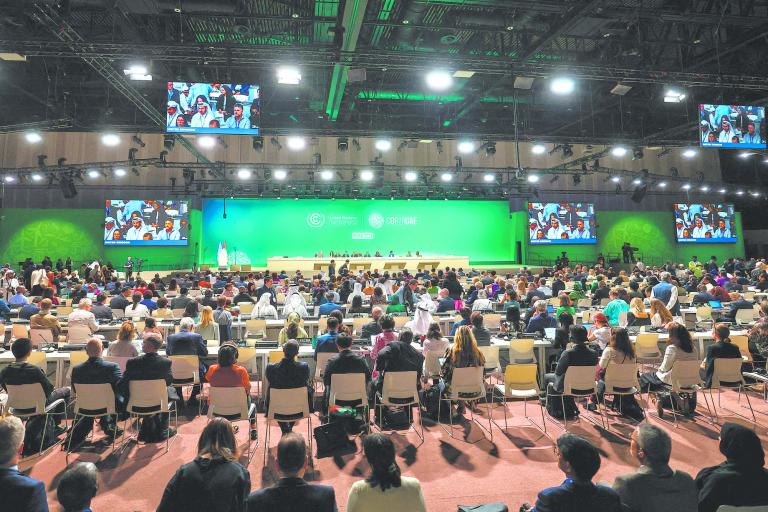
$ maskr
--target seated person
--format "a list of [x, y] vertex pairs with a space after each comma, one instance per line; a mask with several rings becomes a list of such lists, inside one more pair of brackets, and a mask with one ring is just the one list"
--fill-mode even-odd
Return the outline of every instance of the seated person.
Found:
[[52, 315], [50, 311], [52, 307], [52, 301], [49, 299], [44, 299], [40, 301], [40, 311], [30, 318], [30, 329], [46, 329], [50, 330], [53, 336], [53, 340], [64, 341], [66, 337], [65, 336], [61, 336], [62, 328], [56, 316]]
[[142, 295], [139, 293], [134, 293], [132, 296], [132, 303], [128, 305], [125, 309], [125, 317], [131, 319], [141, 319], [149, 317], [151, 315], [150, 310], [142, 303]]
[[293, 311], [288, 314], [288, 315], [284, 322], [284, 326], [280, 331], [278, 335], [278, 344], [281, 346], [290, 339], [298, 340], [299, 339], [305, 339], [309, 337], [307, 333], [302, 326], [303, 322], [302, 317], [297, 312]]
[[452, 326], [451, 330], [449, 334], [450, 336], [454, 336], [459, 327], [465, 325], [471, 325], [470, 321], [471, 313], [471, 309], [464, 307], [459, 310], [459, 315], [461, 316], [461, 320], [455, 321]]
[[[203, 360], [208, 354], [207, 343], [200, 334], [193, 332], [195, 326], [194, 321], [190, 318], [186, 317], [181, 319], [179, 326], [180, 332], [168, 336], [166, 351], [166, 355], [170, 356], [181, 355], [196, 355], [199, 359], [199, 376], [205, 375], [207, 368]], [[192, 388], [188, 404], [196, 406], [198, 402], [197, 397], [200, 391], [200, 384], [195, 384]], [[177, 393], [183, 400], [181, 385], [175, 388]]]
[[608, 323], [607, 317], [602, 313], [597, 313], [592, 315], [592, 320], [594, 324], [590, 329], [588, 335], [588, 341], [590, 341], [597, 345], [601, 351], [607, 347], [610, 341], [611, 335], [611, 329]]
[[[276, 363], [270, 363], [266, 369], [266, 378], [268, 382], [268, 388], [281, 389], [292, 389], [306, 387], [310, 410], [312, 409], [314, 389], [311, 385], [309, 367], [307, 362], [297, 361], [297, 357], [299, 352], [299, 344], [294, 340], [290, 340], [282, 346], [284, 356], [282, 360]], [[285, 422], [281, 421], [279, 424], [281, 429], [284, 434], [292, 430], [294, 422]], [[267, 389], [266, 409], [269, 410], [269, 389]]]
[[548, 387], [550, 393], [562, 393], [564, 388], [565, 375], [569, 366], [596, 366], [598, 362], [598, 354], [587, 345], [587, 332], [583, 325], [572, 325], [570, 328], [570, 340], [572, 344], [571, 348], [564, 350], [558, 362], [554, 373], [546, 373], [544, 377], [544, 382]]
[[719, 300], [714, 296], [708, 292], [706, 285], [700, 283], [697, 287], [697, 292], [694, 296], [692, 300], [692, 304], [707, 304], [711, 301]]
[[24, 320], [28, 320], [34, 315], [40, 312], [40, 308], [34, 302], [30, 302], [30, 303], [23, 305], [18, 312], [18, 318]]
[[406, 306], [400, 303], [400, 299], [397, 294], [393, 294], [391, 298], [388, 306], [386, 310], [386, 314], [397, 313], [406, 313]]
[[[635, 351], [627, 330], [620, 327], [613, 327], [611, 333], [611, 339], [608, 346], [604, 349], [598, 364], [599, 370], [597, 388], [597, 399], [604, 403], [605, 381], [604, 382], [606, 371], [609, 365], [631, 364], [636, 374], [636, 360]], [[642, 421], [644, 417], [642, 410], [633, 395], [615, 395], [613, 402], [613, 408], [618, 410], [625, 416]], [[590, 410], [596, 410], [595, 404], [591, 403]]]
[[329, 291], [325, 295], [326, 302], [320, 305], [318, 309], [318, 314], [321, 316], [328, 316], [330, 313], [332, 311], [341, 309], [339, 305], [333, 302], [335, 297], [333, 293]]
[[367, 314], [371, 311], [370, 307], [363, 305], [363, 297], [360, 295], [355, 295], [352, 299], [351, 306], [348, 310], [348, 314]]
[[[126, 320], [121, 326], [117, 334], [116, 340], [109, 343], [108, 350], [109, 357], [137, 357], [140, 351], [141, 345], [136, 339], [137, 335], [134, 325], [132, 321]], [[160, 340], [162, 344], [162, 338]]]
[[472, 334], [476, 342], [477, 346], [491, 346], [491, 334], [489, 330], [483, 326], [484, 316], [478, 311], [473, 311], [470, 317], [470, 322], [472, 326]]
[[739, 310], [749, 310], [753, 309], [753, 303], [744, 299], [742, 295], [738, 292], [732, 292], [730, 295], [731, 299], [729, 311], [722, 316], [724, 322], [736, 323], [736, 315]]
[[372, 308], [371, 315], [372, 321], [364, 325], [361, 330], [360, 338], [365, 339], [371, 339], [372, 336], [375, 336], [382, 332], [382, 328], [380, 324], [380, 321], [383, 315], [383, 311], [380, 307], [376, 306]]
[[378, 375], [378, 371], [376, 363], [380, 351], [390, 343], [398, 339], [399, 335], [398, 333], [394, 331], [395, 326], [395, 322], [393, 317], [389, 315], [385, 315], [381, 320], [381, 326], [382, 330], [374, 339], [370, 356], [374, 366], [373, 378], [375, 379]]
[[612, 288], [609, 293], [610, 302], [603, 308], [603, 314], [608, 318], [608, 325], [613, 326], [618, 326], [621, 313], [628, 312], [630, 308], [627, 302], [619, 298], [619, 288]]
[[651, 325], [651, 321], [650, 314], [646, 311], [643, 299], [635, 297], [630, 301], [630, 309], [627, 315], [627, 326], [635, 326], [635, 327]]
[[99, 326], [96, 322], [95, 315], [91, 312], [92, 308], [92, 303], [91, 299], [85, 298], [79, 301], [78, 308], [72, 311], [68, 316], [68, 327], [70, 328], [74, 326], [83, 326], [88, 328], [91, 333], [98, 331]]
[[438, 298], [436, 312], [438, 313], [450, 311], [455, 311], [455, 300], [449, 296], [449, 290], [445, 288], [439, 290], [438, 294]]
[[91, 510], [91, 502], [98, 490], [98, 474], [96, 465], [90, 462], [78, 462], [64, 472], [59, 481], [56, 489], [57, 499], [62, 506], [64, 512], [78, 512]]
[[355, 353], [351, 350], [352, 340], [351, 336], [341, 335], [336, 338], [339, 354], [332, 357], [328, 362], [324, 372], [323, 378], [325, 390], [324, 396], [326, 401], [326, 411], [328, 405], [327, 401], [330, 394], [332, 378], [333, 374], [341, 374], [360, 373], [365, 374], [366, 386], [371, 382], [371, 371], [364, 357]]
[[96, 304], [92, 308], [91, 312], [93, 313], [97, 320], [108, 322], [113, 319], [113, 314], [112, 310], [106, 303], [107, 297], [106, 293], [101, 292], [96, 297]]
[[336, 338], [339, 336], [339, 322], [337, 318], [333, 317], [328, 317], [326, 325], [327, 325], [327, 333], [318, 337], [316, 341], [314, 359], [317, 360], [317, 354], [321, 352], [337, 352]]
[[526, 333], [538, 333], [543, 336], [546, 328], [557, 328], [557, 320], [547, 312], [547, 302], [543, 300], [537, 300], [534, 305], [534, 315], [531, 317], [525, 330]]
[[417, 382], [420, 389], [421, 383], [421, 377], [423, 369], [424, 357], [421, 353], [410, 344], [414, 339], [412, 331], [403, 328], [398, 337], [382, 348], [378, 355], [376, 362], [377, 375], [375, 385], [377, 391], [380, 392], [384, 381], [384, 375], [389, 371], [397, 372], [406, 371], [417, 371]]
[[25, 431], [24, 423], [17, 417], [8, 415], [0, 418], [0, 494], [3, 498], [3, 507], [9, 511], [48, 512], [48, 508], [45, 484], [26, 475], [19, 470], [19, 464], [24, 447]]
[[[447, 350], [445, 354], [445, 360], [441, 368], [441, 379], [440, 384], [441, 394], [445, 395], [450, 394], [450, 388], [454, 369], [458, 368], [481, 367], [485, 365], [485, 358], [479, 349], [471, 329], [467, 326], [462, 326], [458, 330], [453, 343]], [[463, 401], [458, 402], [457, 414], [463, 414], [465, 405]]]
[[739, 347], [730, 342], [730, 329], [723, 323], [718, 323], [713, 326], [712, 335], [715, 343], [707, 347], [705, 359], [702, 361], [701, 365], [705, 387], [709, 388], [712, 384], [712, 379], [714, 372], [714, 360], [718, 358], [736, 358], [741, 359], [741, 353]]

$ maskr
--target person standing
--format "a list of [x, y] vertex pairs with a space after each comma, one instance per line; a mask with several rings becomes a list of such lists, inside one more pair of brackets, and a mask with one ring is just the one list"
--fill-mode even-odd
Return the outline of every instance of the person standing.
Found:
[[132, 277], [134, 264], [131, 256], [128, 256], [126, 261], [124, 265], [123, 265], [125, 270], [126, 276], [126, 281], [130, 281]]

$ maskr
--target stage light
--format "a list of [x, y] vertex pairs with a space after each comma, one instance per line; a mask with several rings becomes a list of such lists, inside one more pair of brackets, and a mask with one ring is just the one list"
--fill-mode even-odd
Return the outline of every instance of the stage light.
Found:
[[264, 140], [263, 136], [255, 136], [253, 137], [252, 138], [252, 146], [255, 151], [259, 152], [263, 151], [264, 147]]
[[334, 172], [330, 170], [325, 170], [320, 173], [321, 174], [321, 178], [326, 181], [332, 180], [334, 176]]
[[409, 182], [413, 182], [417, 180], [418, 178], [418, 173], [413, 171], [407, 171], [404, 176], [405, 180]]
[[238, 170], [237, 175], [239, 179], [244, 180], [250, 179], [252, 175], [252, 171], [248, 169], [244, 168]]
[[139, 64], [134, 64], [129, 67], [124, 69], [124, 74], [129, 76], [135, 74], [139, 75], [143, 75], [147, 74], [148, 70], [147, 70], [146, 66]]
[[566, 77], [559, 77], [553, 79], [550, 84], [550, 89], [554, 94], [561, 95], [567, 95], [572, 93], [575, 88], [575, 84], [574, 80]]
[[305, 149], [306, 145], [306, 141], [304, 137], [296, 136], [292, 136], [287, 138], [286, 143], [287, 147], [291, 150], [295, 151], [299, 151]]
[[215, 147], [216, 143], [216, 139], [211, 136], [199, 136], [197, 139], [197, 143], [201, 148], [208, 149]]
[[540, 155], [546, 152], [546, 148], [544, 145], [540, 144], [536, 144], [532, 146], [531, 150], [533, 154]]
[[540, 177], [539, 176], [535, 174], [532, 174], [527, 177], [527, 181], [530, 183], [538, 183], [540, 179]]
[[634, 147], [633, 150], [633, 155], [632, 159], [635, 160], [639, 160], [644, 158], [644, 152], [642, 147]]
[[120, 137], [116, 134], [110, 133], [102, 134], [101, 141], [103, 145], [112, 147], [116, 146], [120, 144]]
[[302, 77], [301, 73], [299, 69], [294, 67], [285, 66], [278, 68], [277, 73], [277, 78], [278, 84], [291, 85], [298, 85], [300, 82]]
[[32, 180], [36, 182], [42, 181], [43, 177], [42, 175], [36, 173], [31, 175]]
[[687, 183], [685, 184], [683, 184], [681, 188], [686, 191], [691, 189], [691, 185]]
[[347, 152], [349, 148], [349, 142], [347, 137], [339, 137], [337, 140], [337, 148], [339, 152]]
[[700, 191], [704, 192], [708, 192], [710, 190], [709, 186], [705, 185], [704, 185], [700, 187]]
[[452, 84], [453, 80], [449, 72], [442, 70], [436, 70], [429, 72], [426, 76], [426, 82], [429, 88], [438, 91], [447, 90]]
[[749, 158], [752, 154], [753, 153], [745, 151], [741, 153], [740, 153], [739, 157], [743, 159]]
[[613, 148], [612, 147], [611, 153], [613, 156], [618, 157], [620, 158], [625, 156], [628, 152], [626, 148], [622, 146], [617, 146]]
[[6, 175], [3, 180], [7, 183], [12, 183], [16, 181], [16, 179], [14, 176], [10, 175]]
[[665, 188], [667, 185], [667, 183], [663, 181], [661, 182], [659, 182], [657, 186], [660, 188]]
[[736, 190], [736, 195], [741, 196], [745, 193], [744, 192], [743, 190], [738, 190], [737, 192]]
[[392, 147], [392, 142], [388, 139], [379, 139], [375, 141], [375, 148], [379, 151], [385, 152], [390, 150]]
[[483, 180], [486, 182], [493, 182], [495, 179], [495, 175], [491, 173], [488, 173], [483, 176]]
[[728, 191], [724, 188], [722, 188], [718, 190], [719, 193], [724, 194]]
[[689, 159], [693, 158], [697, 155], [697, 151], [691, 148], [687, 149], [682, 152], [682, 156]]
[[680, 103], [686, 96], [686, 94], [680, 91], [674, 89], [670, 89], [665, 92], [664, 101], [666, 103]]
[[123, 177], [127, 174], [125, 169], [121, 168], [118, 168], [114, 170], [114, 175], [117, 177]]
[[42, 136], [37, 132], [32, 131], [34, 132], [28, 132], [25, 134], [25, 138], [28, 143], [34, 144], [38, 143], [42, 141]]
[[754, 191], [749, 193], [754, 197], [759, 197], [760, 193], [761, 192]]
[[609, 179], [614, 183], [619, 183], [621, 181], [621, 177], [619, 176], [613, 176]]
[[287, 175], [287, 171], [281, 169], [277, 169], [273, 171], [272, 175], [274, 179], [279, 180], [281, 181], [286, 179]]
[[369, 170], [362, 170], [360, 174], [360, 179], [367, 182], [372, 181], [374, 177], [374, 175], [373, 171]]
[[88, 177], [92, 179], [95, 179], [99, 177], [100, 175], [99, 171], [95, 170], [92, 169], [87, 172]]
[[473, 142], [467, 141], [462, 141], [457, 144], [457, 149], [459, 153], [466, 154], [471, 153], [476, 150], [475, 149], [475, 145]]
[[635, 178], [632, 182], [633, 185], [640, 185], [642, 184], [642, 180], [638, 178]]
[[444, 182], [449, 182], [453, 180], [453, 176], [451, 173], [445, 172], [441, 174], [441, 180]]

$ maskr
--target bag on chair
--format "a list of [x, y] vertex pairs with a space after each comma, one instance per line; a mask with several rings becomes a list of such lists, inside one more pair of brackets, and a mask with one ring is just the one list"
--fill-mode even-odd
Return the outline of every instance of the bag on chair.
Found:
[[331, 422], [314, 428], [313, 435], [317, 449], [317, 458], [322, 458], [332, 455], [335, 451], [349, 446], [350, 442], [343, 422]]

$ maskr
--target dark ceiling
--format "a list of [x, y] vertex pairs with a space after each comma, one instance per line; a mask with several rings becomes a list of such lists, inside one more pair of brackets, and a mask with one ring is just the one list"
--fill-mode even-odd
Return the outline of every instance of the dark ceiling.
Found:
[[[165, 80], [259, 83], [262, 87], [264, 133], [367, 134], [454, 136], [469, 134], [491, 137], [582, 142], [622, 141], [646, 145], [694, 143], [698, 103], [753, 104], [768, 100], [768, 43], [768, 0], [124, 0], [2, 0], [0, 6], [0, 52], [16, 52], [27, 57], [26, 62], [0, 62], [0, 126], [56, 120], [51, 126], [87, 130], [111, 127], [128, 131], [161, 131]], [[455, 78], [453, 88], [441, 94], [426, 89], [424, 74], [435, 67], [475, 73], [469, 78]], [[576, 92], [566, 98], [549, 92], [549, 77], [565, 73], [578, 79]], [[278, 64], [299, 65], [304, 78], [299, 86], [277, 85], [275, 71]], [[136, 61], [149, 64], [153, 82], [126, 81], [121, 69]], [[687, 92], [686, 100], [679, 104], [663, 103], [662, 95], [671, 85]], [[530, 90], [513, 88], [519, 76], [536, 78]], [[610, 94], [617, 81], [632, 87], [624, 97]], [[348, 70], [366, 71], [362, 81], [346, 80]]]

